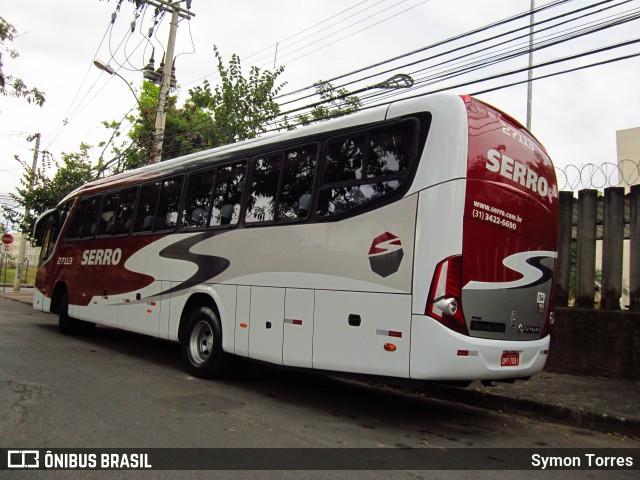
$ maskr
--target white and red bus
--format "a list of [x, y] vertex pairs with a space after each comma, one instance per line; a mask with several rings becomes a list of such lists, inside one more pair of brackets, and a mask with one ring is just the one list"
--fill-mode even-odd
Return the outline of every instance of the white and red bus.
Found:
[[187, 370], [199, 378], [224, 375], [231, 355], [292, 367], [419, 380], [461, 381], [525, 378], [541, 370], [547, 358], [553, 313], [552, 288], [557, 236], [558, 196], [554, 168], [544, 148], [521, 124], [502, 112], [470, 96], [440, 95], [405, 100], [320, 124], [197, 153], [95, 181], [76, 190], [40, 218], [36, 228], [43, 242], [34, 298], [35, 309], [58, 314], [60, 331], [70, 334], [94, 323], [181, 342]]

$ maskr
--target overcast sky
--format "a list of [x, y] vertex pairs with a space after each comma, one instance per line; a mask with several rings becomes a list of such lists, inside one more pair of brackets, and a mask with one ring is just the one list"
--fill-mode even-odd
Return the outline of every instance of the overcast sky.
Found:
[[[531, 0], [285, 0], [218, 0], [214, 1], [194, 0], [191, 5], [196, 18], [179, 22], [176, 45], [178, 93], [183, 100], [189, 88], [201, 84], [203, 78], [216, 82], [213, 45], [217, 45], [227, 61], [232, 53], [240, 54], [246, 75], [252, 60], [262, 67], [273, 68], [276, 42], [278, 46], [276, 65], [285, 65], [286, 92], [397, 56], [529, 10]], [[14, 75], [45, 92], [47, 100], [42, 108], [12, 98], [0, 97], [0, 200], [17, 186], [21, 171], [14, 155], [31, 162], [33, 145], [25, 137], [39, 131], [43, 137], [41, 146], [59, 158], [61, 152], [76, 152], [81, 141], [93, 145], [92, 156], [97, 158], [102, 150], [96, 146], [109, 135], [100, 122], [118, 120], [136, 103], [131, 92], [122, 80], [99, 71], [91, 64], [96, 57], [108, 62], [138, 91], [142, 78], [140, 71], [150, 56], [152, 43], [156, 46], [156, 66], [167, 38], [169, 18], [164, 18], [151, 42], [143, 39], [153, 21], [151, 11], [137, 21], [134, 34], [127, 35], [134, 17], [134, 4], [124, 2], [112, 28], [108, 28], [118, 1], [114, 0], [23, 0], [3, 3], [1, 15], [19, 31], [12, 46], [21, 56], [15, 61], [3, 55], [5, 74]], [[599, 164], [616, 161], [615, 131], [640, 126], [640, 57], [534, 82], [532, 131], [546, 147], [557, 168], [564, 169], [569, 165]], [[639, 38], [640, 22], [635, 21], [535, 53], [536, 63]], [[526, 123], [526, 86], [522, 85], [478, 96]], [[536, 71], [535, 76], [639, 52], [640, 42], [629, 46]], [[614, 9], [565, 25], [566, 30], [624, 12], [639, 13], [640, 0], [614, 0], [603, 6], [620, 5]], [[406, 59], [415, 60], [510, 29], [528, 25], [528, 18]], [[475, 78], [523, 67], [528, 63], [526, 55], [465, 77]], [[526, 79], [526, 72], [491, 82], [452, 89], [456, 93], [473, 93], [493, 86]], [[597, 3], [593, 1], [573, 0], [539, 15], [539, 20]], [[411, 73], [418, 79], [424, 74], [416, 71], [437, 61], [398, 69], [397, 73]], [[457, 79], [431, 86], [423, 91], [461, 82]], [[553, 0], [536, 0], [537, 8]], [[548, 33], [559, 34], [560, 27]]]

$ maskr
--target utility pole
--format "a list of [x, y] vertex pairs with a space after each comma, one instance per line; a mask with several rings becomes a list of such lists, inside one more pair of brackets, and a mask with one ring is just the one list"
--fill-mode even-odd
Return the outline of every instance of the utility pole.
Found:
[[191, 5], [191, 0], [186, 1], [187, 10], [181, 8], [180, 4], [182, 0], [178, 0], [174, 2], [158, 0], [146, 0], [146, 3], [164, 11], [172, 11], [170, 28], [165, 57], [157, 108], [156, 119], [152, 142], [150, 164], [161, 162], [166, 118], [166, 108], [167, 98], [171, 84], [171, 77], [174, 60], [174, 54], [176, 35], [179, 17], [190, 18], [195, 15], [188, 10]]
[[[21, 288], [21, 282], [23, 266], [25, 261], [27, 238], [27, 232], [21, 232], [19, 248], [13, 287], [13, 292], [19, 292]], [[36, 142], [35, 144], [33, 160], [31, 169], [30, 190], [33, 190], [34, 184], [40, 145], [41, 133], [37, 133], [28, 139], [31, 140], [35, 137]], [[29, 209], [25, 207], [24, 215], [25, 219], [29, 213]]]

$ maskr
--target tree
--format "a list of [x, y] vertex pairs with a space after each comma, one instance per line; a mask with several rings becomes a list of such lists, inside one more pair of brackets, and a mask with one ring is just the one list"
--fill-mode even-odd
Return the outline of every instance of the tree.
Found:
[[[38, 216], [47, 210], [53, 208], [70, 192], [94, 178], [95, 173], [89, 158], [90, 151], [88, 145], [81, 143], [79, 152], [67, 154], [63, 153], [61, 163], [52, 158], [48, 152], [44, 152], [42, 164], [35, 173], [31, 172], [30, 165], [16, 157], [24, 169], [20, 184], [15, 193], [8, 194], [19, 207], [19, 211], [3, 206], [3, 212], [6, 218], [23, 232], [31, 233]], [[48, 176], [51, 170], [55, 170], [52, 176]], [[29, 211], [28, 215], [24, 217], [24, 211]]]
[[[103, 122], [106, 128], [113, 130], [108, 142], [100, 143], [103, 147], [121, 135], [121, 127], [125, 119], [133, 125], [127, 136], [129, 141], [122, 145], [112, 147], [112, 159], [105, 162], [104, 158], [100, 157], [96, 171], [98, 175], [112, 174], [136, 168], [147, 164], [151, 154], [151, 145], [153, 136], [159, 87], [151, 82], [144, 81], [139, 96], [137, 109], [135, 114], [128, 115], [120, 122]], [[168, 96], [166, 110], [167, 115], [163, 146], [162, 159], [165, 160], [208, 148], [212, 145], [212, 121], [209, 115], [188, 102], [181, 108], [177, 108], [177, 96]]]
[[4, 96], [24, 97], [28, 103], [34, 103], [41, 107], [45, 100], [44, 93], [36, 88], [29, 89], [22, 79], [10, 75], [6, 75], [3, 71], [3, 53], [6, 53], [12, 59], [16, 59], [19, 55], [17, 51], [7, 47], [6, 43], [12, 42], [17, 32], [14, 26], [8, 22], [2, 17], [0, 17], [0, 93]]
[[215, 146], [228, 144], [252, 138], [266, 131], [268, 121], [278, 115], [280, 110], [275, 98], [286, 83], [276, 84], [277, 78], [284, 70], [283, 65], [274, 71], [265, 70], [261, 71], [258, 67], [252, 67], [247, 80], [242, 74], [241, 62], [238, 55], [233, 54], [229, 62], [229, 67], [225, 68], [222, 58], [216, 46], [214, 46], [214, 52], [221, 81], [212, 91], [209, 82], [205, 80], [202, 85], [189, 90], [191, 103], [210, 114], [214, 122], [214, 142]]
[[[228, 67], [224, 66], [222, 58], [214, 45], [214, 52], [221, 81], [214, 87], [206, 80], [199, 86], [189, 90], [189, 96], [182, 107], [177, 107], [177, 96], [168, 96], [166, 108], [167, 115], [162, 154], [163, 160], [255, 137], [266, 130], [267, 121], [279, 113], [279, 108], [274, 98], [285, 84], [276, 85], [276, 79], [283, 72], [284, 66], [273, 72], [253, 67], [247, 79], [243, 75], [239, 57], [233, 54]], [[98, 173], [116, 173], [145, 165], [149, 162], [159, 88], [154, 83], [144, 81], [139, 97], [139, 103], [136, 114], [125, 118], [134, 125], [127, 135], [130, 143], [114, 147], [112, 160], [107, 162], [101, 161], [98, 167]], [[111, 138], [119, 136], [122, 122], [109, 122], [104, 125], [113, 131]]]
[[337, 89], [329, 82], [319, 81], [314, 84], [316, 90], [316, 94], [320, 96], [320, 102], [314, 106], [310, 114], [301, 114], [297, 116], [298, 122], [303, 125], [307, 125], [314, 122], [326, 120], [346, 115], [358, 111], [362, 105], [359, 97], [351, 94], [346, 88]]

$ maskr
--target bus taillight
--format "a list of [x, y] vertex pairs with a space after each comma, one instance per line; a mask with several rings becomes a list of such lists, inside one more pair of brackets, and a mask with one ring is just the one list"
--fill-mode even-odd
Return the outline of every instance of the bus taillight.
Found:
[[465, 335], [469, 334], [462, 308], [461, 300], [462, 282], [462, 256], [459, 255], [450, 257], [440, 262], [436, 267], [427, 302], [426, 314], [434, 318], [447, 327]]

